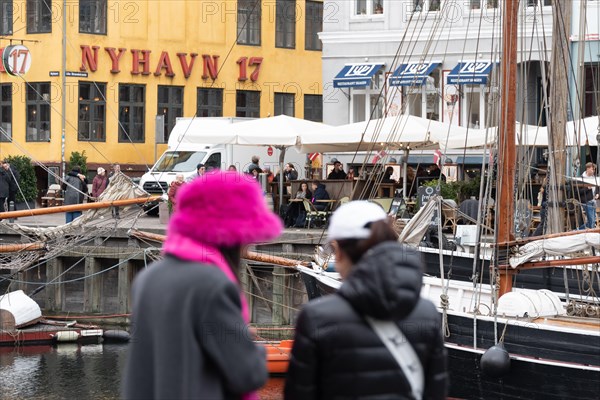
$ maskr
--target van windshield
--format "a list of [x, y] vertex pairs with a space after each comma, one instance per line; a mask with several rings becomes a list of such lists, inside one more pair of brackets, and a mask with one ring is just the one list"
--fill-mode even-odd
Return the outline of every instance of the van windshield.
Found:
[[203, 161], [207, 153], [200, 151], [196, 152], [188, 151], [169, 151], [164, 153], [160, 159], [156, 164], [152, 172], [184, 172], [195, 171], [197, 165]]

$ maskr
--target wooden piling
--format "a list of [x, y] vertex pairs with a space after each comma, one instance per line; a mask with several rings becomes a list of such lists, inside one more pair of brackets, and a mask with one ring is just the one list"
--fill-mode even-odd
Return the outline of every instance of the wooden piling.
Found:
[[86, 257], [85, 262], [84, 273], [87, 278], [84, 281], [84, 306], [83, 308], [85, 312], [101, 312], [102, 292], [102, 275], [97, 273], [101, 271], [100, 260], [94, 257]]
[[65, 285], [56, 283], [64, 280], [62, 274], [64, 270], [64, 265], [63, 260], [59, 257], [57, 257], [46, 261], [46, 270], [47, 282], [52, 282], [45, 287], [46, 299], [46, 309], [50, 311], [62, 311], [65, 301]]
[[125, 261], [123, 260], [119, 260], [121, 263], [118, 268], [118, 286], [117, 290], [118, 294], [118, 312], [122, 314], [130, 313], [130, 300], [129, 302], [131, 285], [133, 278], [134, 272], [134, 260], [129, 260]]

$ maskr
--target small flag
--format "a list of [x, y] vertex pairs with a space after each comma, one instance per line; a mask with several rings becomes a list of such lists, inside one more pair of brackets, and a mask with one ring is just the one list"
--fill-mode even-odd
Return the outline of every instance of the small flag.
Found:
[[387, 154], [385, 150], [381, 150], [373, 157], [372, 162], [374, 164], [375, 164], [379, 161]]
[[310, 161], [313, 161], [321, 154], [317, 152], [315, 153], [310, 153], [308, 156], [308, 157]]
[[442, 152], [438, 149], [434, 151], [433, 160], [434, 164], [441, 168], [442, 156], [443, 156]]

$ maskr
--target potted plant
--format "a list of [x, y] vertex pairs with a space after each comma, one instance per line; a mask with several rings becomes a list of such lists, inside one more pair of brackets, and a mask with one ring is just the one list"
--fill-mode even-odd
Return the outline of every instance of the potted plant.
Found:
[[87, 176], [87, 156], [85, 150], [80, 153], [77, 151], [73, 151], [70, 156], [68, 166], [68, 172], [72, 170], [75, 165], [79, 166], [82, 174]]
[[[11, 165], [11, 168], [17, 171], [19, 175], [19, 189], [16, 196], [17, 207], [18, 209], [35, 208], [35, 201], [38, 195], [37, 186], [37, 180], [34, 167], [29, 157], [16, 155], [18, 156], [9, 156], [4, 159]], [[20, 207], [19, 204], [28, 202], [27, 207], [23, 204]]]

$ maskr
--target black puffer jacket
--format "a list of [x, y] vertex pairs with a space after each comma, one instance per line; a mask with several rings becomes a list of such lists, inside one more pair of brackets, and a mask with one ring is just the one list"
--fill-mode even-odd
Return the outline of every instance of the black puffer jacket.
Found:
[[447, 388], [446, 355], [441, 330], [441, 317], [431, 302], [420, 298], [422, 276], [420, 268], [421, 260], [417, 252], [394, 242], [386, 242], [374, 247], [362, 257], [340, 289], [338, 293], [312, 301], [304, 307], [298, 319], [295, 340], [285, 388], [285, 399], [412, 399], [411, 388], [397, 362], [362, 316], [367, 315], [379, 319], [395, 319], [415, 350], [423, 366], [425, 377], [424, 399], [445, 399]]

